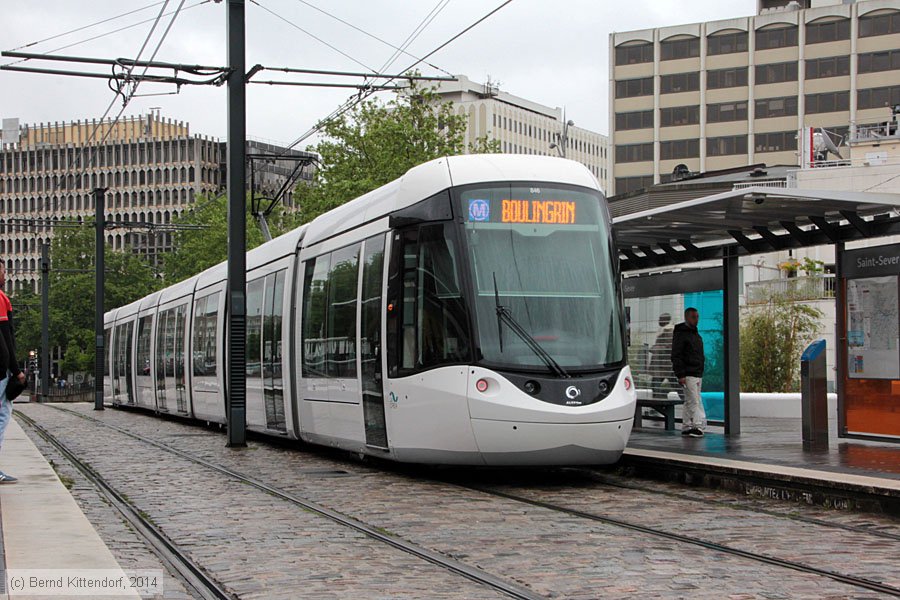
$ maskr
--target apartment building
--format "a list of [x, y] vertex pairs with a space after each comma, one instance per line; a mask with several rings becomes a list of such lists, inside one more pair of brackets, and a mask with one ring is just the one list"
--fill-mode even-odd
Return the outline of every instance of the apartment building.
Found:
[[760, 0], [756, 16], [610, 34], [610, 93], [611, 196], [673, 180], [673, 173], [706, 172], [758, 163], [770, 165], [798, 165], [798, 133], [805, 127], [821, 127], [845, 137], [852, 127], [888, 120], [893, 105], [900, 104], [900, 0], [814, 0], [796, 1]]
[[467, 116], [466, 140], [469, 147], [480, 137], [500, 141], [500, 148], [503, 153], [561, 156], [580, 162], [589, 168], [606, 192], [609, 188], [608, 149], [608, 136], [576, 126], [559, 107], [551, 108], [502, 91], [489, 81], [484, 84], [475, 83], [462, 75], [457, 75], [457, 81], [441, 83], [436, 90], [442, 99], [453, 103], [458, 114]]

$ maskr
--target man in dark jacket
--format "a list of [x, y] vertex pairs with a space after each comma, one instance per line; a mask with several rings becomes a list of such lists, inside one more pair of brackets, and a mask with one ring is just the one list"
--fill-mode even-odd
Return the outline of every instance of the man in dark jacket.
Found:
[[679, 382], [683, 387], [685, 403], [683, 408], [682, 425], [682, 435], [701, 438], [706, 425], [706, 417], [701, 398], [701, 385], [705, 362], [702, 338], [698, 332], [699, 312], [694, 308], [687, 308], [684, 312], [684, 322], [675, 326], [673, 334], [671, 355], [673, 370]]

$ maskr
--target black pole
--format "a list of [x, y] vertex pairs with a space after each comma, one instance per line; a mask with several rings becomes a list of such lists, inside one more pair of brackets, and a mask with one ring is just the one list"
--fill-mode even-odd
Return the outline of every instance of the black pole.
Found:
[[95, 403], [94, 410], [104, 410], [103, 397], [104, 371], [104, 302], [105, 266], [104, 245], [105, 222], [104, 209], [106, 188], [96, 188], [94, 192], [95, 214], [95, 333], [95, 370], [94, 375]]
[[49, 272], [50, 268], [49, 255], [50, 244], [43, 241], [41, 249], [41, 301], [42, 313], [40, 371], [41, 371], [39, 396], [46, 397], [49, 393], [49, 382], [50, 360], [49, 356], [50, 352], [49, 347]]
[[228, 447], [241, 447], [246, 445], [246, 236], [246, 118], [245, 59], [245, 0], [227, 0], [228, 60], [230, 71], [227, 82], [228, 92], [227, 171], [228, 219], [228, 269], [226, 295], [226, 329], [227, 341], [226, 374], [226, 411]]
[[837, 434], [839, 438], [844, 437], [847, 433], [845, 408], [844, 404], [845, 392], [845, 379], [848, 362], [847, 345], [847, 328], [846, 317], [847, 313], [844, 271], [842, 264], [845, 247], [843, 242], [834, 243], [835, 253], [835, 296], [836, 318], [835, 353], [835, 381], [837, 396], [837, 413], [838, 429]]
[[725, 353], [724, 385], [725, 389], [724, 402], [725, 435], [739, 435], [741, 431], [740, 402], [740, 354], [739, 323], [740, 314], [739, 303], [739, 258], [736, 253], [728, 251], [723, 260], [724, 274], [724, 347]]

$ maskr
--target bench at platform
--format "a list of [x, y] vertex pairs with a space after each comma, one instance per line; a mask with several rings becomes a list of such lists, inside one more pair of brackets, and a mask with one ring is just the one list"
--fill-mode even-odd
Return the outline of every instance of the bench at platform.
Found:
[[675, 406], [684, 404], [684, 400], [680, 398], [659, 399], [643, 397], [639, 396], [636, 402], [634, 421], [634, 427], [642, 427], [643, 413], [643, 408], [650, 408], [662, 417], [649, 416], [645, 418], [657, 419], [662, 418], [665, 423], [665, 429], [670, 431], [675, 429]]

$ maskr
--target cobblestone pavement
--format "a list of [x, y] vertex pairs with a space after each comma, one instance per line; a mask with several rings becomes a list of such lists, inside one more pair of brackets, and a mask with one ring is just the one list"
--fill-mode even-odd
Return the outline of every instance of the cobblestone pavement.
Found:
[[[879, 595], [831, 580], [575, 517], [390, 469], [373, 468], [334, 454], [306, 451], [254, 442], [241, 452], [224, 448], [224, 437], [209, 430], [129, 412], [110, 410], [95, 414], [84, 404], [72, 408], [231, 468], [364, 521], [401, 537], [529, 587], [548, 598], [875, 598]], [[321, 519], [151, 446], [50, 407], [35, 405], [21, 409], [60, 437], [153, 517], [156, 523], [226, 584], [243, 594], [264, 596], [287, 585], [304, 592], [303, 597], [406, 597], [485, 597], [490, 591], [381, 546]], [[687, 497], [611, 487], [581, 474], [548, 471], [542, 480], [531, 473], [525, 481], [501, 480], [502, 472], [478, 476], [509, 491], [563, 505], [787, 559], [898, 584], [900, 545], [891, 540], [742, 509], [736, 500], [733, 506], [697, 502]], [[868, 526], [892, 528], [890, 520], [866, 515]], [[704, 490], [704, 498], [724, 501], [729, 495]], [[681, 488], [653, 484], [676, 495]], [[829, 520], [836, 514], [816, 512], [814, 517]]]

